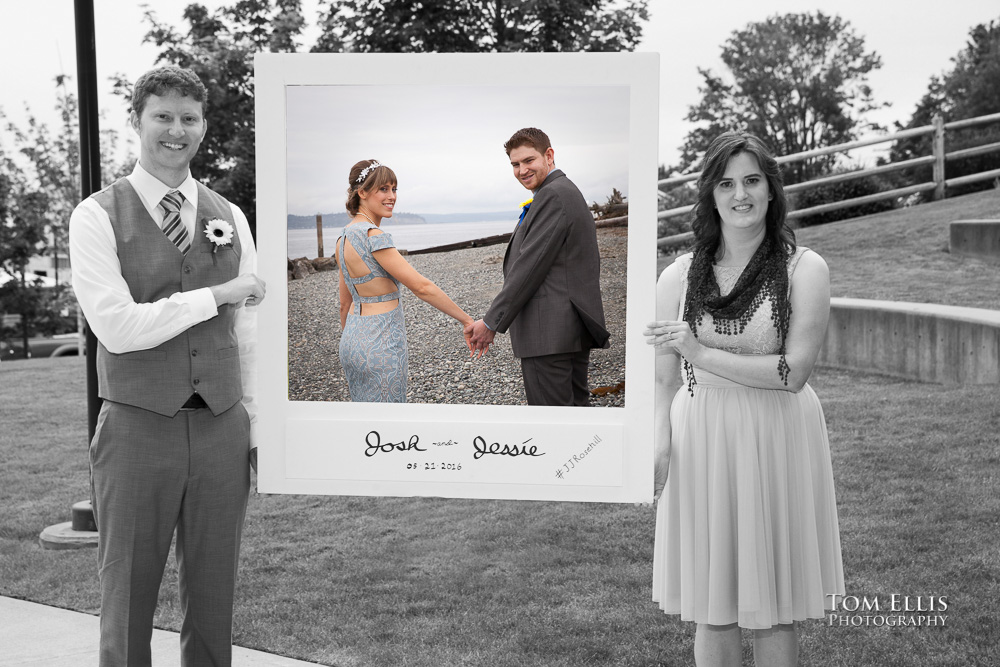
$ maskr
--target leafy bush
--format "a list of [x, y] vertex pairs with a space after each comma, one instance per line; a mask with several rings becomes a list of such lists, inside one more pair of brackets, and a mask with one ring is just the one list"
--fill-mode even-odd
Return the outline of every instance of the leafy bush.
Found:
[[[1000, 126], [972, 128], [950, 132], [946, 136], [946, 152], [951, 152], [993, 143], [1000, 142]], [[1000, 151], [948, 161], [945, 166], [946, 179], [1000, 169]], [[994, 188], [996, 179], [990, 179], [959, 186], [952, 186], [947, 189], [947, 196], [951, 197]]]
[[[878, 193], [893, 188], [882, 179], [876, 176], [865, 176], [833, 184], [815, 187], [793, 195], [792, 210], [800, 210], [829, 203], [837, 202]], [[876, 213], [892, 209], [896, 206], [894, 200], [889, 199], [800, 218], [795, 220], [799, 227], [807, 227]]]
[[[658, 212], [693, 204], [697, 201], [697, 186], [693, 181], [681, 185], [659, 190], [661, 194], [658, 203]], [[694, 219], [693, 212], [687, 214], [658, 221], [657, 237], [660, 238], [691, 231], [691, 224]], [[667, 177], [661, 173], [661, 178]]]

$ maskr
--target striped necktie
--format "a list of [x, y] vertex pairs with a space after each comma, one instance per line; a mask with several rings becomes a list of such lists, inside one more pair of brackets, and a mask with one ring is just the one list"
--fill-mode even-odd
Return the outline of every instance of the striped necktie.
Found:
[[177, 191], [166, 194], [159, 204], [165, 212], [161, 228], [168, 239], [184, 254], [191, 248], [187, 230], [181, 219], [180, 209], [185, 197]]

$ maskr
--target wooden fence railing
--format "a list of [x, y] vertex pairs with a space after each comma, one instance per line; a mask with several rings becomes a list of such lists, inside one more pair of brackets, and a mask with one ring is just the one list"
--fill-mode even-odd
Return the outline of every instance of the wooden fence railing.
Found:
[[[947, 161], [1000, 151], [1000, 142], [945, 153], [945, 135], [947, 131], [1000, 121], [1000, 113], [945, 123], [940, 116], [935, 116], [931, 125], [924, 126], [785, 156], [778, 157], [777, 161], [782, 164], [801, 161], [815, 157], [933, 133], [933, 151], [931, 155], [860, 170], [843, 173], [786, 186], [784, 191], [789, 194], [833, 183], [925, 165], [933, 165], [932, 181], [863, 196], [792, 211], [788, 215], [788, 220], [933, 190], [933, 200], [944, 198], [946, 187], [952, 187], [1000, 177], [1000, 168], [950, 179], [945, 177], [945, 165]], [[658, 239], [658, 247], [664, 248], [687, 243], [694, 237], [692, 231]], [[664, 189], [699, 179], [700, 172], [659, 180], [658, 187]], [[693, 210], [693, 204], [659, 212], [657, 218], [661, 220], [685, 215]]]

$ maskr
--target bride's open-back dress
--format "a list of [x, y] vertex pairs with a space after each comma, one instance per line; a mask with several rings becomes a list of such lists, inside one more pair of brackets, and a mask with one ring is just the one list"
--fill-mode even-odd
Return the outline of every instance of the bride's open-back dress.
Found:
[[[391, 234], [384, 232], [370, 237], [368, 231], [379, 228], [369, 222], [357, 222], [346, 227], [338, 240], [341, 272], [353, 300], [353, 308], [347, 319], [339, 344], [339, 359], [347, 380], [352, 402], [406, 402], [408, 370], [408, 351], [404, 316], [398, 281], [387, 272], [373, 256], [373, 252], [395, 246]], [[356, 286], [380, 277], [391, 279], [396, 286], [395, 291], [376, 296], [361, 296]], [[368, 269], [369, 273], [356, 277], [351, 276], [346, 265], [346, 243], [350, 243]], [[398, 299], [397, 306], [388, 312], [362, 315], [362, 304], [384, 302]]]

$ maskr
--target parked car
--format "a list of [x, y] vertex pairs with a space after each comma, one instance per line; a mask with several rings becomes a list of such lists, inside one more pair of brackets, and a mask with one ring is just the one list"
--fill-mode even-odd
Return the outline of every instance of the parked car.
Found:
[[[79, 353], [77, 332], [57, 335], [52, 337], [35, 337], [28, 340], [29, 357], [33, 358], [48, 357], [57, 357], [75, 355]], [[4, 360], [25, 358], [23, 346], [23, 339], [18, 338], [0, 342], [0, 357]]]

